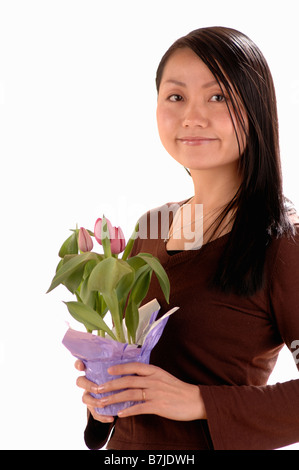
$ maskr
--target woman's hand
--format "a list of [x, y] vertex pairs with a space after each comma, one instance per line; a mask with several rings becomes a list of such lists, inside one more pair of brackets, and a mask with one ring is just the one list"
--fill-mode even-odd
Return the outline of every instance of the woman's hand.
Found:
[[[90, 381], [84, 376], [78, 377], [76, 382], [78, 387], [84, 389], [84, 391], [82, 399], [83, 403], [87, 405], [87, 408], [92, 415], [94, 419], [103, 423], [110, 423], [114, 421], [114, 417], [112, 416], [101, 415], [96, 412], [95, 408], [99, 406], [97, 404], [99, 400], [96, 399], [91, 396], [90, 393], [98, 393], [98, 386], [94, 383]], [[78, 359], [75, 363], [75, 366], [78, 371], [83, 372], [85, 369], [84, 363]]]
[[[98, 386], [90, 382], [83, 378], [77, 380], [77, 384], [86, 390], [83, 396], [83, 402], [87, 404], [95, 419], [102, 421], [103, 416], [94, 414], [94, 407], [102, 408], [113, 403], [128, 401], [142, 402], [132, 406], [118, 413], [118, 417], [124, 417], [142, 414], [155, 414], [170, 419], [184, 421], [202, 419], [206, 419], [206, 413], [204, 403], [201, 397], [200, 390], [198, 386], [186, 383], [180, 380], [163, 370], [155, 366], [141, 363], [129, 363], [121, 365], [114, 366], [107, 370], [112, 375], [124, 375], [124, 377], [115, 379]], [[93, 399], [89, 394], [90, 390], [94, 393], [105, 393], [113, 391], [119, 392], [105, 397], [101, 399]]]

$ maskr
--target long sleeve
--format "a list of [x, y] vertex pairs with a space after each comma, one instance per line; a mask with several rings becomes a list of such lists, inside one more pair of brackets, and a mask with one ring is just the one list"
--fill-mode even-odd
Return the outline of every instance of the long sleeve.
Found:
[[[199, 386], [206, 406], [209, 427], [215, 449], [247, 450], [260, 449], [273, 449], [282, 447], [299, 441], [299, 379], [273, 385], [261, 386]], [[282, 339], [290, 350], [298, 366], [298, 359], [299, 333], [299, 245], [297, 236], [295, 240], [284, 239], [280, 244], [272, 275], [270, 294], [270, 307], [273, 323], [273, 328], [277, 328]]]
[[201, 391], [207, 412], [208, 424], [215, 450], [267, 450], [279, 448], [299, 441], [299, 380], [294, 380], [282, 384], [268, 385], [263, 387], [251, 386], [200, 386]]
[[86, 428], [85, 427], [84, 438], [85, 442], [88, 448], [92, 450], [97, 450], [103, 448], [106, 443], [113, 428], [114, 423], [102, 423], [98, 421], [94, 420], [94, 419], [90, 413], [88, 413], [88, 420]]

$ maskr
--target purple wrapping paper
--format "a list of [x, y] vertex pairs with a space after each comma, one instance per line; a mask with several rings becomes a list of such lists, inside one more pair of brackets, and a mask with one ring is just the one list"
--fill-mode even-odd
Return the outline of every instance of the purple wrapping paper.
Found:
[[[64, 337], [62, 342], [65, 347], [70, 351], [72, 355], [81, 360], [85, 365], [86, 369], [85, 373], [87, 379], [99, 385], [119, 377], [108, 374], [107, 370], [110, 366], [122, 363], [135, 362], [149, 363], [150, 355], [152, 350], [159, 340], [167, 323], [169, 316], [165, 316], [159, 323], [157, 323], [147, 335], [142, 346], [132, 345], [125, 343], [121, 343], [109, 338], [104, 338], [88, 333], [76, 331], [69, 328]], [[119, 411], [137, 403], [135, 402], [124, 402], [110, 405], [103, 408], [97, 408], [96, 410], [99, 414], [116, 416]], [[159, 311], [155, 311], [151, 317], [149, 324], [153, 324]], [[96, 398], [101, 398], [110, 394], [104, 393], [102, 394], [91, 394]]]

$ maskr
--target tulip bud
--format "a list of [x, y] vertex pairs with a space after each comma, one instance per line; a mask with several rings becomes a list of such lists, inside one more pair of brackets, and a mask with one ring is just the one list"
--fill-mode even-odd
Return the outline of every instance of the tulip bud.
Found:
[[105, 218], [107, 225], [107, 232], [102, 233], [102, 229], [103, 219], [99, 218], [95, 224], [94, 231], [94, 235], [98, 243], [102, 245], [102, 237], [108, 237], [110, 240], [111, 254], [118, 254], [124, 251], [126, 244], [124, 235], [120, 227], [113, 227], [110, 221]]
[[111, 252], [114, 254], [118, 254], [124, 251], [126, 244], [124, 235], [121, 228], [119, 227], [114, 227], [114, 239], [111, 239]]
[[[97, 241], [101, 246], [102, 244], [102, 235], [103, 237], [102, 231], [103, 219], [99, 218], [96, 221], [94, 229], [94, 235]], [[113, 238], [114, 230], [111, 223], [108, 219], [105, 219], [105, 220], [107, 224], [107, 232], [104, 232], [104, 237], [111, 239], [112, 236]]]
[[78, 240], [78, 244], [80, 251], [84, 252], [88, 252], [92, 250], [93, 246], [93, 242], [91, 237], [88, 232], [85, 228], [81, 227], [79, 230]]

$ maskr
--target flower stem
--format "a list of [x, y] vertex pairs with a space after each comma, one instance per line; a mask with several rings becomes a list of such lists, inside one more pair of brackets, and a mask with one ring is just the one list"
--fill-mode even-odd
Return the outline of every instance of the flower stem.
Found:
[[124, 343], [126, 342], [122, 325], [119, 314], [118, 310], [116, 313], [112, 315], [113, 319], [114, 319], [115, 333], [116, 337], [118, 341]]
[[102, 244], [104, 252], [105, 257], [111, 257], [112, 255], [110, 239], [110, 235], [106, 219], [104, 215], [103, 214], [102, 225], [102, 231], [101, 236]]

